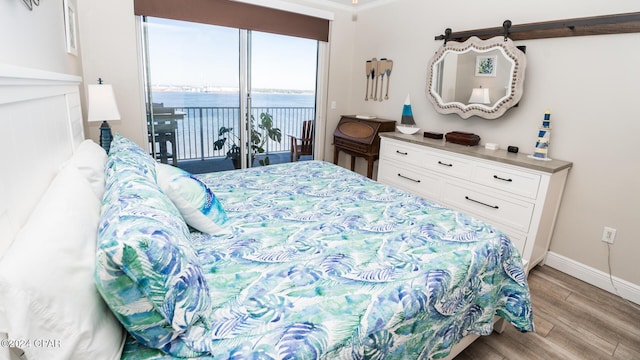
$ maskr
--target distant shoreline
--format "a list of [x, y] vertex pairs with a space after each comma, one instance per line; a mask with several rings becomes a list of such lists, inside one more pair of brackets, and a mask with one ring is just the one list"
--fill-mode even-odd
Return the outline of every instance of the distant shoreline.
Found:
[[[167, 92], [190, 93], [215, 94], [235, 94], [239, 92], [239, 89], [218, 87], [201, 87], [179, 86], [162, 86], [156, 85], [151, 87], [152, 92]], [[279, 94], [290, 94], [311, 95], [315, 94], [313, 90], [298, 90], [276, 89], [254, 89], [253, 92], [256, 93]]]
[[[233, 107], [238, 108], [240, 105], [240, 93], [231, 89], [216, 89], [217, 91], [202, 92], [188, 91], [177, 91], [173, 89], [166, 89], [163, 91], [152, 90], [152, 101], [158, 103], [162, 103], [170, 107], [209, 107], [213, 106], [222, 107]], [[271, 92], [260, 92], [256, 91], [251, 94], [252, 102], [252, 107], [311, 107], [315, 106], [315, 94], [311, 93], [295, 92], [283, 93], [282, 90], [275, 90]]]

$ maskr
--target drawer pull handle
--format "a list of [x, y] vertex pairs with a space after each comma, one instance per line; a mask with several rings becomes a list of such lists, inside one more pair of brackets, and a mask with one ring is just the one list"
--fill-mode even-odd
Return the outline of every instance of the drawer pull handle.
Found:
[[509, 178], [503, 178], [496, 175], [492, 176], [495, 178], [493, 179], [504, 180], [502, 181], [512, 182], [513, 180]]
[[440, 161], [438, 161], [438, 164], [450, 167], [454, 166], [452, 165], [454, 164], [444, 163]]
[[417, 180], [403, 175], [399, 173], [397, 175], [402, 178], [407, 179], [414, 182], [419, 183], [421, 182], [421, 180]]
[[408, 152], [402, 152], [398, 150], [396, 150], [396, 153], [403, 155], [408, 155]]
[[486, 203], [473, 199], [467, 196], [465, 196], [465, 200], [466, 199], [473, 202], [478, 203], [485, 206], [495, 209], [499, 209], [499, 206], [495, 205], [490, 205]]

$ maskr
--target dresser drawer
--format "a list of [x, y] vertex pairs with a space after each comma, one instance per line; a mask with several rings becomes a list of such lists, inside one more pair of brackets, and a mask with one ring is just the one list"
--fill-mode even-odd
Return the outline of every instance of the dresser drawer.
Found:
[[444, 174], [461, 178], [467, 180], [471, 177], [473, 166], [471, 162], [460, 157], [453, 157], [444, 155], [437, 152], [428, 152], [428, 156], [425, 156], [422, 162], [422, 166], [428, 169], [436, 171]]
[[341, 138], [335, 137], [334, 138], [334, 145], [342, 148], [346, 150], [350, 150], [361, 153], [365, 153], [369, 151], [369, 147], [370, 148], [368, 144], [359, 143], [354, 141], [349, 141]]
[[432, 200], [439, 199], [442, 185], [441, 179], [433, 174], [404, 166], [405, 165], [398, 166], [383, 159], [380, 163], [378, 174], [378, 181], [385, 184], [396, 187], [422, 197]]
[[471, 180], [484, 185], [500, 190], [527, 197], [533, 199], [537, 197], [541, 177], [539, 175], [516, 170], [503, 167], [486, 164], [477, 164]]
[[389, 141], [382, 139], [380, 157], [399, 164], [410, 164], [420, 166], [424, 161], [426, 151], [411, 145]]
[[442, 201], [452, 205], [458, 209], [483, 218], [500, 228], [500, 225], [504, 225], [521, 232], [528, 232], [535, 204], [508, 197], [507, 195], [489, 191], [482, 191], [478, 190], [479, 186], [467, 183], [446, 181], [444, 187]]

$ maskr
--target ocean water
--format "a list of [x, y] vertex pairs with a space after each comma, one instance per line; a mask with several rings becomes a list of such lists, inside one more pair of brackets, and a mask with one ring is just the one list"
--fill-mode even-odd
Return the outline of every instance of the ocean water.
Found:
[[[185, 92], [152, 92], [153, 103], [164, 103], [164, 106], [169, 107], [239, 107], [239, 95], [230, 93], [207, 93]], [[277, 93], [252, 93], [252, 107], [314, 107], [315, 103], [315, 98], [313, 94]]]

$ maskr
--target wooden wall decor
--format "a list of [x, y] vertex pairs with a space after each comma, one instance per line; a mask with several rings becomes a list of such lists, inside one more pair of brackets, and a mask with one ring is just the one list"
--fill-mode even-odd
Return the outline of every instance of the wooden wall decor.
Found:
[[[510, 26], [508, 36], [511, 40], [525, 40], [547, 38], [612, 34], [631, 33], [640, 32], [640, 12], [578, 18], [540, 22], [517, 25]], [[486, 40], [486, 39], [504, 34], [504, 27], [496, 27], [457, 32], [453, 32], [447, 35], [437, 35], [434, 40], [448, 40], [462, 42], [473, 36]]]
[[25, 5], [29, 10], [33, 10], [33, 5], [39, 6], [39, 4], [40, 0], [22, 0]]
[[[391, 74], [393, 67], [393, 61], [386, 58], [377, 59], [373, 58], [365, 62], [366, 87], [365, 94], [365, 101], [372, 100], [377, 101], [389, 100], [389, 85]], [[386, 92], [384, 96], [383, 95], [385, 77], [386, 75]], [[378, 79], [380, 80], [380, 84], [378, 86]]]

